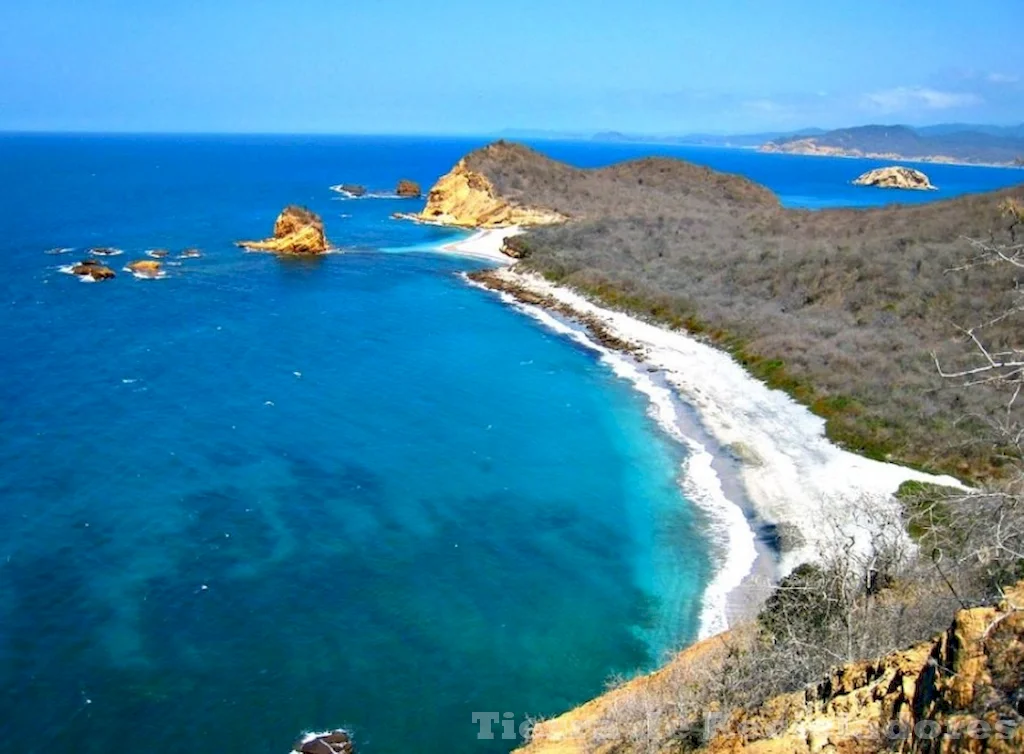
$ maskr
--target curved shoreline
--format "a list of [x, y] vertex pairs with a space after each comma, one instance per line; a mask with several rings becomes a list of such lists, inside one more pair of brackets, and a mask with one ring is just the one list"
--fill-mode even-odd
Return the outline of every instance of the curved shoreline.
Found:
[[[821, 553], [835, 548], [840, 540], [861, 551], [870, 549], [872, 536], [893, 525], [902, 533], [901, 508], [892, 495], [904, 480], [918, 480], [959, 487], [959, 481], [861, 457], [837, 447], [825, 438], [824, 421], [780, 391], [769, 389], [726, 354], [683, 332], [670, 330], [600, 306], [569, 289], [552, 284], [537, 275], [499, 267], [474, 276], [473, 283], [499, 292], [503, 299], [541, 323], [601, 352], [608, 365], [651, 399], [652, 415], [667, 432], [692, 450], [683, 470], [684, 493], [709, 515], [715, 550], [722, 558], [703, 598], [700, 638], [708, 637], [757, 612], [772, 583], [803, 562], [818, 560]], [[674, 399], [692, 411], [698, 427], [715, 447], [710, 448], [680, 426], [680, 413], [671, 406]], [[507, 232], [484, 231], [473, 237], [478, 249], [489, 244], [496, 255]], [[757, 537], [753, 529], [779, 528], [777, 569], [768, 552], [768, 537]], [[736, 484], [725, 494], [731, 473], [726, 456], [735, 462]], [[582, 330], [565, 324], [565, 320], [581, 325]], [[664, 382], [660, 389], [652, 374]]]

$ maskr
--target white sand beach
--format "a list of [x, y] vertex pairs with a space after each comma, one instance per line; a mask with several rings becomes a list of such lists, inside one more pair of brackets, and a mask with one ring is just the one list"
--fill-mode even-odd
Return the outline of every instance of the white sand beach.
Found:
[[503, 228], [479, 230], [470, 237], [464, 240], [442, 246], [440, 250], [444, 252], [458, 255], [485, 259], [507, 265], [512, 264], [515, 260], [504, 254], [500, 250], [505, 239], [521, 232], [520, 228], [516, 226]]
[[[873, 534], [884, 528], [902, 533], [899, 504], [892, 496], [901, 483], [909, 479], [960, 487], [960, 482], [950, 477], [937, 477], [894, 464], [875, 461], [841, 449], [825, 438], [825, 421], [781, 391], [771, 389], [753, 377], [729, 355], [682, 332], [672, 331], [596, 305], [573, 291], [552, 284], [536, 275], [501, 268], [494, 274], [535, 294], [548, 296], [582, 316], [598, 319], [611, 335], [642, 348], [643, 366], [622, 366], [633, 361], [588, 340], [586, 344], [606, 354], [608, 362], [619, 375], [630, 380], [650, 398], [652, 414], [670, 431], [680, 424], [669, 415], [673, 410], [651, 378], [652, 372], [664, 378], [662, 383], [695, 411], [704, 430], [738, 461], [740, 480], [752, 510], [761, 521], [790, 529], [790, 546], [782, 552], [777, 575], [784, 575], [801, 563], [817, 559], [820, 552], [842, 546], [868, 551]], [[711, 635], [727, 628], [730, 616], [750, 613], [750, 607], [729, 603], [759, 593], [746, 583], [758, 560], [752, 531], [739, 504], [727, 498], [707, 451], [692, 439], [680, 437], [692, 450], [683, 475], [687, 496], [707, 512], [714, 529], [709, 536], [722, 561], [705, 597], [701, 636]], [[520, 303], [507, 293], [504, 298], [548, 327], [584, 341], [586, 336], [539, 307]], [[506, 234], [487, 230], [466, 241], [475, 256], [494, 258]], [[764, 575], [763, 562], [757, 570]]]

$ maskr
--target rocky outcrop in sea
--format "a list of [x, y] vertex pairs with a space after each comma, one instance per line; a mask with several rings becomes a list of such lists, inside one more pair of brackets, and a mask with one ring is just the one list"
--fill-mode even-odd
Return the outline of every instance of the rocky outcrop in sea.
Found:
[[872, 170], [863, 174], [853, 181], [853, 185], [887, 188], [918, 190], [935, 190], [936, 188], [925, 174], [920, 171], [900, 166], [890, 166]]
[[250, 251], [268, 251], [280, 254], [312, 255], [325, 253], [330, 248], [325, 235], [323, 222], [319, 215], [304, 207], [289, 204], [280, 214], [275, 223], [273, 237], [262, 241], [239, 241], [237, 245]]

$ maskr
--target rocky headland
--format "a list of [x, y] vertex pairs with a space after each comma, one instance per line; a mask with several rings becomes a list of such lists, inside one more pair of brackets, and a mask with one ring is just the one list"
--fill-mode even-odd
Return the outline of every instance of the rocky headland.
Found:
[[426, 208], [414, 218], [425, 222], [471, 228], [494, 228], [541, 225], [564, 222], [568, 216], [556, 211], [532, 206], [512, 197], [503, 195], [485, 172], [489, 162], [496, 161], [501, 162], [523, 148], [502, 141], [476, 152], [459, 161], [449, 173], [439, 179], [428, 194]]
[[935, 190], [928, 177], [922, 171], [900, 166], [891, 166], [872, 170], [864, 173], [852, 182], [853, 185], [913, 190]]
[[[1005, 421], [1006, 404], [995, 394], [951, 389], [936, 373], [930, 350], [952, 357], [961, 349], [945, 322], [977, 320], [981, 311], [999, 313], [1012, 301], [1002, 271], [980, 267], [953, 286], [948, 271], [971, 254], [963, 236], [1009, 241], [1014, 230], [1004, 208], [1024, 198], [1024, 187], [920, 205], [810, 212], [783, 208], [772, 192], [744, 178], [658, 157], [587, 171], [564, 165], [519, 145], [498, 143], [468, 155], [438, 182], [434, 216], [465, 227], [504, 228], [510, 212], [526, 209], [548, 219], [512, 236], [486, 231], [515, 265], [471, 276], [550, 327], [582, 326], [598, 349], [622, 352], [643, 371], [651, 371], [696, 411], [706, 431], [724, 448], [737, 448], [738, 472], [757, 519], [800, 534], [781, 553], [781, 574], [827, 556], [835, 532], [842, 532], [843, 550], [869, 556], [881, 530], [904, 532], [905, 504], [894, 496], [898, 485], [920, 473], [889, 462], [908, 461], [979, 482], [1001, 479], [1000, 448], [961, 420], [969, 413]], [[1020, 590], [997, 606], [964, 609], [947, 632], [928, 640], [954, 613], [947, 591], [942, 613], [865, 652], [848, 652], [824, 681], [808, 673], [751, 703], [708, 705], [706, 687], [729, 687], [737, 650], [763, 651], [760, 629], [751, 623], [689, 649], [670, 665], [539, 727], [527, 752], [731, 751], [773, 753], [880, 751], [886, 724], [936, 722], [946, 731], [1014, 715], [1021, 667], [1024, 593]], [[1022, 742], [1013, 728], [1009, 744], [952, 737], [934, 746], [919, 737], [900, 744], [902, 751], [1017, 751]], [[916, 615], [946, 587], [937, 577], [923, 586], [924, 602], [914, 602], [904, 585], [862, 599], [883, 601], [898, 615]], [[746, 558], [731, 555], [705, 596], [740, 593]], [[801, 649], [821, 674], [834, 655]], [[999, 342], [1016, 342], [1013, 326], [997, 320]], [[716, 713], [715, 736], [703, 741], [704, 713]], [[867, 727], [872, 738], [848, 736], [847, 721]], [[746, 526], [741, 517], [732, 520], [742, 554]]]
[[260, 241], [241, 241], [235, 244], [250, 251], [266, 251], [286, 255], [314, 255], [326, 253], [330, 248], [325, 235], [323, 222], [319, 215], [304, 207], [289, 204], [279, 215], [274, 226], [273, 237]]

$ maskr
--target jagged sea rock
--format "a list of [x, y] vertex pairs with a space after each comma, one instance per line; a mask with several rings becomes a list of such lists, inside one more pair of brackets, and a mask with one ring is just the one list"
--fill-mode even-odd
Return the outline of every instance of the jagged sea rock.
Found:
[[309, 209], [295, 205], [290, 205], [281, 212], [275, 223], [273, 237], [262, 241], [241, 241], [236, 244], [248, 250], [261, 251], [268, 251], [281, 254], [323, 254], [329, 249], [322, 219]]
[[568, 220], [566, 216], [550, 210], [528, 207], [501, 197], [490, 180], [483, 174], [470, 169], [463, 157], [447, 175], [442, 176], [429, 192], [426, 207], [417, 217], [420, 221], [464, 227], [487, 228], [556, 224]]
[[876, 169], [866, 172], [853, 181], [854, 185], [917, 190], [934, 190], [935, 188], [925, 174], [917, 170], [899, 166], [892, 166]]
[[162, 276], [162, 266], [160, 262], [153, 260], [137, 260], [126, 265], [125, 269], [138, 277], [155, 279]]
[[417, 182], [406, 179], [403, 179], [398, 182], [396, 189], [396, 193], [399, 197], [406, 198], [420, 198], [422, 195], [421, 187]]
[[293, 754], [354, 754], [354, 748], [350, 735], [345, 731], [340, 729], [328, 732], [308, 734], [296, 743], [292, 749]]
[[146, 254], [151, 257], [159, 259], [167, 257], [169, 255], [169, 251], [165, 249], [154, 249], [146, 251]]
[[367, 193], [366, 187], [358, 184], [349, 184], [341, 184], [333, 188], [338, 192], [353, 197], [361, 197]]
[[111, 279], [117, 276], [113, 270], [93, 259], [86, 259], [72, 266], [70, 270], [72, 274], [82, 277], [86, 277], [97, 281]]

